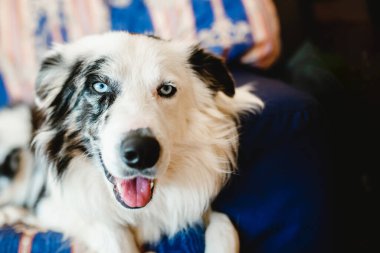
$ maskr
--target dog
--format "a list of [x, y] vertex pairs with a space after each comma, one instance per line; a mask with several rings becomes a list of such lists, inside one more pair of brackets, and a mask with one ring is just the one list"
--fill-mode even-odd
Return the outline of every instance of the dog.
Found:
[[[247, 87], [235, 88], [234, 81], [223, 60], [188, 42], [163, 40], [157, 37], [123, 32], [110, 32], [105, 34], [89, 36], [68, 44], [58, 45], [43, 59], [36, 83], [36, 109], [24, 118], [33, 118], [33, 124], [29, 123], [29, 132], [33, 132], [32, 136], [26, 136], [22, 142], [10, 145], [11, 155], [2, 157], [3, 162], [12, 160], [20, 150], [26, 150], [24, 156], [35, 165], [19, 169], [21, 163], [13, 162], [14, 171], [34, 171], [25, 173], [23, 186], [30, 185], [34, 187], [24, 190], [19, 199], [4, 198], [3, 203], [27, 206], [32, 212], [38, 226], [64, 232], [82, 252], [113, 253], [126, 252], [137, 253], [144, 243], [156, 243], [164, 235], [169, 237], [187, 227], [200, 222], [206, 225], [206, 253], [239, 252], [239, 242], [236, 230], [226, 215], [212, 211], [210, 205], [236, 167], [238, 140], [239, 115], [261, 111], [263, 104]], [[33, 147], [28, 151], [36, 154], [31, 159], [25, 146], [29, 138]], [[22, 218], [14, 216], [11, 222]], [[13, 195], [11, 190], [5, 194], [0, 195]], [[18, 144], [22, 149], [14, 149]]]

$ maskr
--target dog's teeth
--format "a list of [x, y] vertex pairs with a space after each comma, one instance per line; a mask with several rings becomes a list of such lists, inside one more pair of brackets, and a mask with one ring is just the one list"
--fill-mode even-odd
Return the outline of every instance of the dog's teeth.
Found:
[[153, 189], [154, 185], [154, 181], [151, 181], [150, 186], [151, 189]]

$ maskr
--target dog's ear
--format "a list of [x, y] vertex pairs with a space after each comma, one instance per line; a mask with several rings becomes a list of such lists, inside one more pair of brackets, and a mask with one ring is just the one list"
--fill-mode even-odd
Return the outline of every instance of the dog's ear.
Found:
[[233, 97], [235, 93], [235, 83], [230, 72], [221, 58], [217, 57], [212, 54], [207, 52], [198, 46], [196, 46], [191, 49], [189, 60], [191, 67], [199, 77], [199, 78], [207, 84], [209, 88], [216, 92], [221, 91], [225, 93], [228, 97]]
[[37, 105], [41, 104], [45, 100], [49, 93], [49, 97], [55, 97], [50, 94], [59, 91], [59, 90], [55, 81], [56, 78], [62, 78], [64, 66], [65, 66], [63, 57], [60, 50], [55, 49], [48, 52], [41, 62], [39, 71], [37, 76], [36, 83], [36, 99]]

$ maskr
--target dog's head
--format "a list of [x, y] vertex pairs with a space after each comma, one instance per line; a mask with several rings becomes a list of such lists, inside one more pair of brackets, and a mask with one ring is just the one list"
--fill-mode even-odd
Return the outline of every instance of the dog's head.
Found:
[[220, 188], [228, 172], [234, 167], [237, 141], [236, 122], [237, 113], [245, 109], [252, 108], [252, 101], [246, 98], [239, 105], [233, 97], [235, 93], [234, 82], [224, 64], [220, 59], [195, 46], [173, 41], [166, 41], [143, 35], [134, 35], [118, 32], [101, 35], [91, 36], [76, 42], [58, 47], [47, 56], [42, 64], [37, 83], [37, 103], [43, 119], [35, 141], [38, 150], [47, 155], [47, 159], [53, 166], [58, 177], [64, 177], [65, 170], [72, 169], [69, 164], [77, 157], [90, 161], [98, 167], [111, 183], [114, 195], [125, 208], [140, 208], [145, 206], [151, 201], [154, 188], [176, 187], [174, 183], [186, 189], [187, 185], [193, 184], [208, 198], [212, 198]]

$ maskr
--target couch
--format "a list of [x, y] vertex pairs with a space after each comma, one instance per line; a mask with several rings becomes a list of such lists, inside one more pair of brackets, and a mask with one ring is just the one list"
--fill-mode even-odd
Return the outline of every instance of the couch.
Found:
[[[238, 85], [249, 83], [254, 87], [254, 92], [265, 102], [265, 109], [258, 115], [249, 115], [242, 119], [238, 165], [239, 171], [230, 181], [213, 204], [214, 209], [228, 214], [238, 229], [241, 242], [241, 253], [297, 253], [328, 252], [329, 246], [329, 218], [324, 173], [325, 168], [318, 114], [318, 104], [312, 97], [294, 89], [280, 81], [264, 78], [251, 73], [245, 69], [234, 68], [233, 72]], [[54, 232], [37, 233], [34, 253], [41, 252], [57, 252], [57, 248], [61, 247], [60, 235]], [[9, 253], [17, 252], [17, 243], [21, 236], [12, 229], [7, 228], [0, 231], [0, 252]]]
[[[231, 68], [238, 85], [249, 83], [254, 89], [254, 93], [265, 102], [265, 109], [257, 115], [249, 115], [242, 118], [238, 164], [238, 173], [234, 175], [213, 204], [214, 209], [228, 214], [239, 232], [242, 253], [300, 253], [329, 252], [331, 246], [329, 204], [327, 196], [325, 179], [326, 167], [324, 153], [323, 133], [320, 127], [318, 104], [312, 97], [280, 81], [266, 78], [256, 74], [254, 70], [234, 63]], [[19, 252], [20, 240], [32, 242], [27, 249], [31, 253], [46, 252], [70, 252], [69, 243], [62, 241], [62, 235], [53, 231], [41, 232], [23, 228], [21, 231], [11, 227], [0, 228], [0, 252], [5, 253]], [[165, 238], [155, 249], [158, 253], [193, 252], [201, 252], [204, 245], [204, 228], [195, 227], [172, 238]], [[10, 102], [4, 87], [4, 80], [0, 79], [0, 107]], [[113, 29], [123, 29], [118, 22], [124, 13], [116, 8], [113, 12]], [[279, 52], [275, 52], [270, 56], [272, 61]], [[188, 241], [194, 242], [198, 246], [189, 245]], [[214, 47], [216, 53], [224, 51]], [[264, 59], [261, 63], [271, 64]], [[261, 61], [255, 61], [251, 65]]]

